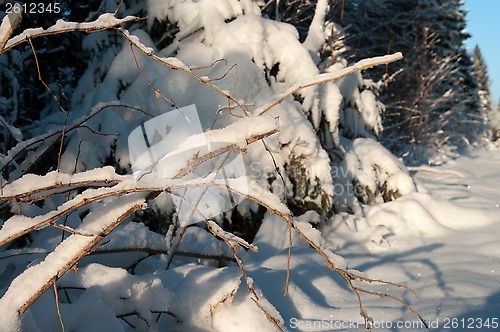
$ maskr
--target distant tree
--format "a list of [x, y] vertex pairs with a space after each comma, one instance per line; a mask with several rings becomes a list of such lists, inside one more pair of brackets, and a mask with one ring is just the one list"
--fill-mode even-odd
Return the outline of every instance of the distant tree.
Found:
[[478, 93], [480, 101], [481, 107], [486, 111], [493, 110], [493, 104], [490, 91], [490, 85], [487, 67], [478, 45], [476, 45], [472, 58], [473, 65], [473, 69], [472, 74], [476, 77], [479, 87]]
[[460, 8], [461, 0], [440, 0], [436, 1], [420, 0], [367, 0], [350, 2], [344, 8], [342, 21], [349, 35], [345, 42], [351, 49], [353, 61], [364, 57], [402, 51], [405, 57], [403, 61], [370, 72], [371, 77], [384, 75], [380, 98], [386, 106], [386, 111], [383, 116], [383, 142], [399, 155], [413, 156], [413, 158], [425, 158], [432, 151], [444, 151], [451, 147], [464, 146], [477, 139], [484, 127], [477, 92], [477, 82], [472, 73], [472, 63], [463, 46], [465, 41], [469, 36], [465, 31], [465, 11]]
[[491, 140], [494, 141], [498, 141], [500, 138], [500, 99], [499, 101], [496, 110], [493, 109], [491, 113], [490, 111], [489, 118], [489, 123], [491, 130]]
[[476, 45], [474, 52], [471, 58], [472, 64], [472, 74], [476, 80], [478, 85], [478, 101], [480, 105], [483, 116], [487, 123], [487, 127], [484, 135], [486, 139], [494, 141], [498, 139], [500, 131], [500, 126], [498, 112], [493, 103], [490, 91], [490, 83], [488, 75], [487, 67], [478, 45]]

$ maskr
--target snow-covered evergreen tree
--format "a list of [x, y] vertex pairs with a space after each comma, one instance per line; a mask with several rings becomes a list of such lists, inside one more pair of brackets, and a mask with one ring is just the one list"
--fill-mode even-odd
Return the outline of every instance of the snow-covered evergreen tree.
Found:
[[492, 134], [492, 135], [491, 139], [494, 141], [499, 142], [500, 136], [500, 101], [497, 105], [496, 111], [494, 108], [492, 111], [489, 115], [489, 122]]
[[468, 36], [465, 32], [465, 11], [460, 8], [462, 1], [454, 0], [432, 1], [369, 0], [346, 6], [345, 23], [351, 36], [347, 40], [355, 59], [381, 52], [400, 51], [406, 55], [404, 61], [384, 68], [379, 68], [369, 74], [379, 76], [386, 73], [380, 98], [387, 108], [383, 118], [384, 128], [383, 136], [385, 144], [398, 154], [414, 158], [430, 157], [434, 153], [465, 146], [481, 137], [485, 125], [478, 102], [476, 81], [472, 73], [472, 64], [465, 52], [464, 43]]
[[491, 97], [490, 88], [490, 84], [488, 74], [487, 66], [481, 53], [480, 49], [477, 44], [472, 55], [473, 69], [472, 73], [476, 78], [479, 85], [479, 89], [478, 93], [480, 100], [481, 106], [485, 112], [487, 112], [493, 109], [493, 102]]

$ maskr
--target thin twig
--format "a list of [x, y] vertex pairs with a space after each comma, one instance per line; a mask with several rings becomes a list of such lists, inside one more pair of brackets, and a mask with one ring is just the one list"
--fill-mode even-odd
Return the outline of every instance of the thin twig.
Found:
[[74, 230], [66, 226], [58, 225], [54, 223], [50, 223], [49, 226], [60, 229], [64, 231], [66, 231], [72, 234], [82, 236], [88, 237], [92, 237], [95, 235], [91, 234], [84, 234], [77, 232]]
[[117, 17], [118, 12], [123, 2], [123, 0], [121, 0], [114, 14], [115, 17]]
[[140, 73], [144, 78], [153, 90], [154, 91], [155, 91], [156, 98], [160, 98], [161, 97], [165, 100], [171, 104], [171, 106], [177, 108], [173, 101], [164, 96], [160, 91], [155, 88], [149, 80], [144, 74], [141, 70], [134, 52], [132, 47], [133, 43], [131, 42], [130, 41], [129, 45], [131, 52], [137, 68]]
[[52, 96], [60, 110], [62, 111], [60, 112], [66, 113], [66, 112], [62, 106], [60, 104], [57, 98], [50, 88], [47, 85], [42, 78], [39, 65], [38, 58], [37, 56], [31, 40], [31, 37], [28, 37], [28, 39], [29, 43], [34, 55], [39, 79]]
[[228, 69], [221, 77], [207, 80], [205, 82], [209, 83], [209, 82], [221, 80], [225, 78], [233, 68], [236, 68], [236, 76], [237, 74], [237, 63], [236, 63]]
[[[86, 256], [99, 255], [104, 255], [120, 253], [144, 252], [150, 255], [148, 256], [163, 254], [167, 254], [169, 250], [164, 250], [144, 247], [134, 248], [105, 249], [99, 249], [107, 243], [101, 245], [89, 252]], [[179, 251], [177, 250], [174, 254], [174, 256], [178, 256], [196, 258], [200, 259], [215, 260], [228, 261], [236, 263], [236, 260], [232, 257], [221, 255], [211, 255], [192, 252]], [[0, 260], [18, 257], [19, 256], [42, 255], [46, 255], [50, 254], [50, 251], [42, 251], [38, 252], [29, 252], [19, 253], [2, 256], [0, 256]]]
[[57, 165], [57, 172], [59, 172], [60, 168], [60, 160], [61, 158], [64, 141], [66, 127], [69, 114], [69, 112], [66, 112], [66, 114], [62, 132], [61, 137], [61, 141], [58, 154]]
[[252, 298], [251, 298], [254, 302], [265, 315], [269, 322], [270, 321], [279, 331], [284, 332], [284, 331], [279, 325], [278, 321], [273, 317], [260, 305], [256, 299]]
[[150, 327], [150, 323], [138, 313], [135, 310], [134, 312], [122, 314], [116, 316], [117, 318], [122, 319], [128, 324], [133, 327], [131, 324], [130, 324], [125, 320], [123, 319], [126, 317], [135, 316], [139, 319], [140, 319], [145, 322], [145, 324], [149, 327]]
[[[17, 152], [10, 154], [3, 159], [3, 165], [0, 169], [0, 173], [23, 152], [40, 144], [58, 135], [62, 134], [62, 130], [53, 132], [53, 133], [41, 135], [33, 139], [30, 139], [27, 144], [26, 141], [18, 143], [14, 148], [9, 151], [15, 150], [19, 146], [23, 148], [19, 148]], [[81, 127], [84, 123], [88, 121], [97, 115], [101, 112], [111, 107], [118, 107], [131, 109], [139, 111], [144, 114], [153, 117], [152, 115], [144, 111], [139, 108], [126, 105], [114, 104], [109, 104], [102, 107], [74, 125], [65, 132], [67, 136], [71, 131], [76, 130]], [[51, 145], [45, 149], [47, 150], [53, 145]], [[54, 142], [58, 140], [60, 138], [56, 138]], [[46, 152], [45, 150], [42, 154]]]
[[56, 285], [56, 281], [54, 280], [53, 284], [54, 288], [54, 290], [56, 305], [57, 311], [59, 318], [62, 329], [63, 332], [65, 332], [65, 329], [62, 318], [59, 305], [58, 294]]
[[160, 318], [162, 313], [163, 313], [167, 314], [176, 319], [178, 324], [182, 324], [183, 322], [178, 316], [167, 310], [163, 310], [165, 311], [151, 311], [151, 313], [155, 313], [159, 315], [158, 316], [156, 320], [157, 323]]
[[189, 69], [194, 71], [195, 70], [207, 69], [211, 68], [216, 64], [219, 62], [225, 62], [226, 66], [228, 64], [226, 59], [222, 59], [224, 58], [216, 60], [213, 63], [207, 66], [197, 67], [190, 67]]
[[173, 260], [173, 258], [176, 252], [185, 233], [187, 229], [187, 225], [182, 228], [176, 243], [173, 249], [169, 249], [167, 252], [167, 264], [165, 268], [165, 270], [168, 270]]

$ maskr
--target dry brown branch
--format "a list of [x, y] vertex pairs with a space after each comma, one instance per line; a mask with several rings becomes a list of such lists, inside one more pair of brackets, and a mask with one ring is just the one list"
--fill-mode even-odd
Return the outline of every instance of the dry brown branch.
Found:
[[210, 313], [212, 317], [217, 309], [218, 309], [220, 305], [226, 303], [230, 298], [232, 303], [234, 300], [234, 298], [238, 289], [236, 288], [235, 288], [221, 300], [210, 308]]
[[[211, 151], [201, 156], [195, 156], [188, 162], [184, 168], [180, 169], [173, 179], [179, 179], [195, 170], [199, 165], [223, 153], [230, 152], [236, 153], [241, 152], [237, 144], [231, 144], [213, 151]], [[254, 135], [246, 139], [247, 144], [251, 144], [266, 137], [270, 136], [280, 131], [276, 129], [269, 132], [259, 135]]]
[[2, 256], [0, 256], [0, 260], [12, 258], [20, 256], [40, 255], [46, 255], [50, 253], [48, 252], [45, 251], [41, 252], [31, 252], [19, 253]]
[[114, 14], [115, 17], [117, 17], [118, 12], [123, 2], [123, 0], [121, 0]]
[[66, 114], [62, 132], [61, 135], [61, 140], [58, 153], [57, 166], [57, 170], [59, 173], [60, 167], [60, 158], [61, 158], [64, 141], [66, 127], [69, 114], [69, 110]]
[[214, 79], [210, 79], [205, 81], [207, 83], [211, 83], [209, 82], [221, 80], [225, 78], [233, 68], [236, 68], [236, 76], [237, 74], [237, 63], [236, 63], [230, 67], [223, 75], [219, 77]]
[[176, 254], [177, 250], [184, 235], [187, 229], [187, 226], [184, 226], [181, 231], [179, 235], [176, 243], [173, 249], [169, 249], [167, 253], [167, 264], [165, 268], [165, 270], [168, 270], [175, 254]]
[[[76, 189], [96, 187], [100, 187], [115, 184], [121, 182], [121, 180], [110, 180], [104, 179], [100, 180], [98, 179], [96, 180], [88, 181], [84, 181], [62, 184], [55, 184], [47, 187], [41, 188], [27, 192], [22, 193], [12, 196], [6, 196], [0, 197], [0, 201], [6, 201], [10, 200], [18, 202], [30, 203], [42, 200], [58, 195], [67, 193]], [[69, 188], [69, 189], [62, 191], [50, 194], [44, 196], [29, 198], [36, 194], [62, 188]]]
[[161, 97], [169, 103], [174, 107], [177, 108], [173, 101], [164, 96], [160, 91], [155, 88], [149, 80], [144, 74], [141, 70], [134, 52], [133, 49], [133, 43], [131, 42], [130, 41], [129, 45], [134, 61], [139, 72], [147, 82], [151, 88], [155, 91], [156, 98], [160, 98]]
[[85, 234], [77, 232], [69, 227], [60, 225], [54, 223], [50, 223], [49, 226], [60, 229], [64, 231], [68, 232], [72, 234], [82, 236], [91, 237], [94, 235], [90, 234]]
[[1, 241], [0, 242], [0, 247], [9, 242], [15, 239], [32, 231], [39, 229], [43, 227], [48, 226], [60, 218], [72, 212], [85, 205], [98, 200], [109, 197], [113, 196], [146, 191], [146, 190], [129, 189], [127, 190], [122, 190], [108, 191], [102, 194], [97, 195], [89, 198], [82, 198], [78, 196], [77, 197], [82, 199], [76, 200], [76, 204], [72, 205], [67, 208], [55, 214], [48, 213], [47, 217], [41, 221], [10, 236]]
[[216, 60], [211, 64], [207, 66], [197, 67], [189, 67], [189, 69], [193, 71], [196, 70], [207, 69], [211, 68], [216, 64], [220, 62], [225, 62], [226, 66], [227, 64], [227, 60], [225, 59], [220, 59]]
[[31, 38], [28, 38], [29, 43], [34, 55], [38, 74], [38, 78], [49, 92], [52, 96], [61, 112], [66, 113], [66, 109], [65, 111], [60, 104], [56, 96], [44, 81], [41, 75], [40, 69], [38, 61], [38, 58], [32, 43]]
[[162, 312], [163, 313], [167, 314], [176, 319], [178, 324], [182, 324], [182, 320], [176, 315], [169, 311], [151, 311], [151, 313], [157, 313], [158, 315], [158, 316], [156, 320], [157, 322], [161, 316]]
[[55, 297], [57, 311], [61, 326], [63, 332], [65, 332], [65, 326], [64, 326], [60, 310], [59, 303], [58, 294], [56, 285], [56, 281], [54, 280], [53, 284]]
[[149, 328], [150, 326], [149, 322], [138, 313], [135, 310], [134, 312], [128, 313], [120, 314], [116, 316], [118, 319], [122, 319], [124, 321], [130, 326], [133, 328], [135, 328], [135, 326], [134, 326], [124, 319], [126, 317], [135, 316], [145, 322], [145, 323]]
[[260, 305], [256, 299], [252, 298], [251, 298], [252, 300], [259, 308], [265, 315], [269, 322], [270, 321], [279, 331], [284, 332], [284, 330], [279, 326], [279, 322], [273, 317]]
[[[85, 256], [99, 255], [103, 255], [120, 253], [124, 253], [143, 252], [150, 256], [162, 254], [168, 254], [168, 250], [163, 250], [152, 248], [145, 247], [135, 248], [106, 249], [101, 249], [98, 246], [97, 249], [94, 249]], [[194, 258], [211, 260], [220, 261], [228, 261], [236, 263], [236, 260], [232, 257], [221, 255], [211, 255], [198, 253], [194, 252], [176, 251], [173, 256], [178, 256]], [[4, 255], [0, 256], [0, 260], [18, 257], [19, 256], [44, 255], [50, 254], [50, 251], [42, 251], [38, 252], [26, 252]], [[9, 251], [3, 252], [8, 253]]]
[[[232, 113], [232, 109], [234, 109], [238, 106], [232, 106], [231, 107], [230, 102], [228, 99], [228, 106], [219, 108], [215, 115], [214, 120], [210, 128], [208, 129], [212, 130], [214, 127], [218, 117], [220, 113], [224, 110], [228, 110], [231, 115], [235, 117], [239, 117], [239, 116]], [[244, 104], [241, 106], [248, 107], [252, 107], [256, 105], [252, 104]]]
[[290, 262], [291, 258], [292, 238], [292, 223], [290, 219], [287, 220], [289, 228], [288, 229], [289, 245], [287, 259], [287, 274], [286, 279], [284, 297], [288, 293], [290, 276]]

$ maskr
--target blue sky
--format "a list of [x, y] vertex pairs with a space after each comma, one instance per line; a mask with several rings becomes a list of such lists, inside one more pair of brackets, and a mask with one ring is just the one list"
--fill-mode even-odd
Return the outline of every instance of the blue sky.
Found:
[[469, 9], [466, 17], [468, 21], [467, 26], [467, 31], [474, 35], [466, 42], [471, 54], [476, 44], [479, 45], [482, 54], [488, 67], [488, 72], [490, 79], [490, 85], [493, 101], [498, 104], [500, 96], [500, 0], [467, 0], [463, 7]]

